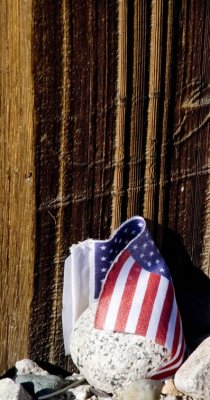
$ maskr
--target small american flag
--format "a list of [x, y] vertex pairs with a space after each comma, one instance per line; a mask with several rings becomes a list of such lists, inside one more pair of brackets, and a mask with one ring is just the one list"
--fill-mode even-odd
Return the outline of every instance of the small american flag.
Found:
[[[155, 245], [146, 227], [145, 221], [140, 217], [134, 217], [121, 226], [111, 240], [103, 244], [96, 243], [95, 254], [95, 261], [96, 265], [101, 267], [96, 271], [95, 292], [95, 298], [100, 294], [95, 321], [95, 328], [110, 331], [131, 333], [143, 336], [163, 346], [169, 350], [171, 354], [171, 359], [156, 372], [149, 375], [154, 379], [165, 379], [174, 374], [183, 361], [185, 352], [185, 345], [181, 321], [176, 302], [174, 290], [170, 275], [168, 268]], [[105, 281], [103, 278], [103, 272], [106, 276]], [[116, 254], [118, 255], [113, 261]]]
[[123, 223], [109, 240], [97, 240], [89, 239], [72, 246], [70, 255], [65, 262], [63, 300], [63, 327], [65, 351], [69, 355], [69, 347], [70, 335], [76, 321], [79, 317], [91, 303], [98, 301], [95, 323], [95, 328], [110, 331], [116, 331], [141, 335], [166, 347], [171, 352], [171, 359], [157, 371], [149, 376], [154, 379], [164, 379], [173, 375], [183, 362], [185, 347], [181, 321], [176, 302], [173, 285], [168, 268], [155, 245], [146, 227], [145, 221], [142, 217], [136, 216]]

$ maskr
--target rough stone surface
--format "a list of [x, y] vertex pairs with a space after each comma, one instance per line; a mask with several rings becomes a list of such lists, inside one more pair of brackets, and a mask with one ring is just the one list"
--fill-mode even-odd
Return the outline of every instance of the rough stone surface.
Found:
[[29, 393], [33, 393], [41, 395], [47, 394], [52, 392], [53, 391], [58, 390], [64, 386], [63, 380], [59, 377], [55, 375], [51, 375], [51, 374], [43, 376], [44, 375], [37, 375], [29, 374], [27, 375], [19, 375], [15, 378], [15, 382], [21, 384], [23, 384], [25, 388]]
[[70, 400], [72, 398], [74, 398], [76, 400], [85, 400], [89, 398], [90, 398], [90, 385], [80, 385], [80, 386], [70, 390], [66, 392], [67, 399]]
[[131, 382], [147, 377], [149, 372], [157, 370], [159, 366], [170, 358], [168, 351], [161, 346], [150, 341], [141, 336], [130, 334], [107, 332], [94, 329], [94, 320], [97, 304], [95, 303], [86, 310], [78, 320], [71, 337], [70, 348], [71, 354], [73, 361], [92, 387], [103, 390], [108, 393], [113, 393], [121, 387], [128, 385]]
[[128, 385], [124, 390], [121, 396], [121, 400], [143, 400], [141, 399], [148, 400], [159, 400], [160, 395], [163, 384], [162, 382], [153, 380], [145, 379], [140, 379], [139, 381], [133, 382]]
[[177, 396], [182, 396], [182, 393], [178, 391], [174, 384], [174, 383], [173, 379], [168, 379], [165, 383], [162, 389], [162, 394]]
[[210, 399], [210, 336], [201, 343], [201, 344], [189, 357], [176, 373], [174, 381], [177, 389], [182, 392], [196, 399], [203, 399], [205, 400]]
[[68, 384], [71, 384], [71, 381], [73, 384], [73, 382], [84, 379], [84, 376], [78, 373], [74, 373], [71, 375], [66, 377], [65, 380], [66, 381], [68, 381]]
[[7, 378], [0, 380], [0, 400], [32, 400], [32, 398], [24, 389], [20, 384], [15, 383], [12, 379], [8, 378]]
[[39, 367], [35, 362], [29, 359], [23, 359], [18, 361], [17, 361], [15, 365], [16, 369], [17, 370], [16, 375], [34, 374], [35, 375], [48, 375], [48, 372]]

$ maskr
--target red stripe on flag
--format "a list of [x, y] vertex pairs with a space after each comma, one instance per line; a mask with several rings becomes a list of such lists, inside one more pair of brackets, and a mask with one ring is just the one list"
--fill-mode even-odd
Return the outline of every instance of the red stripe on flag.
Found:
[[124, 264], [130, 256], [130, 254], [126, 251], [124, 251], [119, 257], [117, 261], [113, 265], [111, 269], [108, 273], [107, 278], [105, 281], [104, 286], [101, 292], [101, 294], [99, 298], [99, 301], [95, 318], [95, 322], [94, 327], [97, 329], [103, 329], [108, 309], [110, 301], [111, 301], [111, 296], [113, 291], [119, 274]]
[[[167, 378], [173, 375], [177, 370], [182, 363], [184, 359], [185, 351], [185, 341], [182, 332], [181, 322], [179, 312], [177, 315], [175, 331], [174, 337], [173, 348], [172, 358], [171, 361], [167, 362], [163, 367], [159, 369], [159, 373], [150, 376], [151, 378], [158, 379], [162, 379]], [[181, 335], [181, 346], [177, 356], [176, 353], [179, 345], [180, 333]], [[178, 365], [174, 365], [178, 363]]]
[[181, 360], [181, 359], [184, 355], [185, 345], [184, 337], [182, 335], [182, 338], [181, 347], [179, 352], [176, 358], [172, 360], [173, 361], [166, 366], [164, 367], [163, 365], [162, 369], [164, 372], [164, 369], [168, 369], [170, 366], [170, 369]]
[[131, 307], [136, 288], [141, 270], [141, 267], [135, 262], [130, 271], [128, 275], [124, 291], [122, 297], [118, 312], [116, 321], [114, 329], [114, 331], [125, 331], [125, 329], [127, 321]]
[[180, 316], [178, 311], [177, 313], [176, 324], [174, 333], [174, 337], [172, 349], [172, 358], [175, 355], [177, 350], [179, 341], [181, 325]]
[[147, 331], [153, 307], [158, 289], [159, 284], [161, 276], [156, 274], [151, 273], [148, 282], [142, 306], [137, 325], [135, 333], [144, 336], [146, 336]]
[[174, 292], [172, 284], [170, 282], [167, 290], [162, 310], [160, 319], [156, 336], [155, 341], [160, 344], [164, 345], [166, 340], [170, 318], [172, 310], [174, 297]]
[[[176, 358], [170, 363], [169, 363], [161, 368], [159, 374], [157, 371], [157, 374], [152, 375], [149, 377], [156, 380], [166, 379], [173, 376], [176, 372], [183, 362], [185, 353], [185, 344], [184, 337], [182, 337], [182, 342], [180, 350]], [[165, 367], [165, 371], [164, 369]]]

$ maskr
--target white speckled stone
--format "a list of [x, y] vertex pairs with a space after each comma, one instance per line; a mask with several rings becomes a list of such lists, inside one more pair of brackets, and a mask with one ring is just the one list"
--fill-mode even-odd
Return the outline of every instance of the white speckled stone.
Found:
[[163, 384], [162, 382], [148, 379], [140, 379], [139, 381], [133, 382], [128, 385], [123, 391], [121, 398], [121, 400], [159, 400], [161, 391]]
[[180, 391], [196, 399], [203, 399], [205, 400], [210, 399], [210, 337], [207, 337], [189, 357], [179, 369], [176, 373], [174, 381], [176, 388]]
[[39, 367], [35, 362], [29, 359], [24, 359], [17, 361], [15, 365], [16, 369], [17, 370], [16, 375], [26, 375], [30, 374], [39, 375], [48, 375], [48, 372]]
[[20, 384], [16, 384], [13, 380], [9, 378], [5, 378], [5, 379], [0, 380], [0, 400], [32, 400], [32, 398], [25, 390]]
[[91, 385], [108, 393], [113, 393], [120, 388], [127, 385], [131, 382], [147, 377], [149, 372], [157, 370], [163, 363], [168, 360], [170, 356], [168, 350], [157, 344], [148, 340], [141, 336], [132, 334], [114, 332], [107, 332], [100, 330], [94, 329], [94, 321], [97, 305], [95, 302], [86, 310], [78, 320], [71, 336], [70, 347], [71, 354], [73, 361], [80, 371]]
[[71, 389], [69, 389], [66, 393], [66, 395], [67, 399], [71, 399], [74, 398], [76, 400], [85, 400], [89, 398], [90, 398], [90, 385], [81, 385], [75, 388]]

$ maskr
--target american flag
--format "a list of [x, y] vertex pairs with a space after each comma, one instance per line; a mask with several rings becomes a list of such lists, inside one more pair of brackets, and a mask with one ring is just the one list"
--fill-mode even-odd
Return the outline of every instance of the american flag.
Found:
[[157, 371], [149, 376], [154, 379], [165, 379], [173, 375], [183, 362], [185, 351], [185, 344], [180, 315], [177, 306], [173, 285], [168, 268], [155, 245], [147, 229], [144, 219], [140, 217], [134, 217], [122, 224], [109, 241], [94, 241], [95, 260], [92, 264], [92, 275], [94, 299], [99, 299], [95, 321], [95, 328], [103, 330], [130, 333], [140, 335], [161, 345], [168, 349], [172, 358]]

